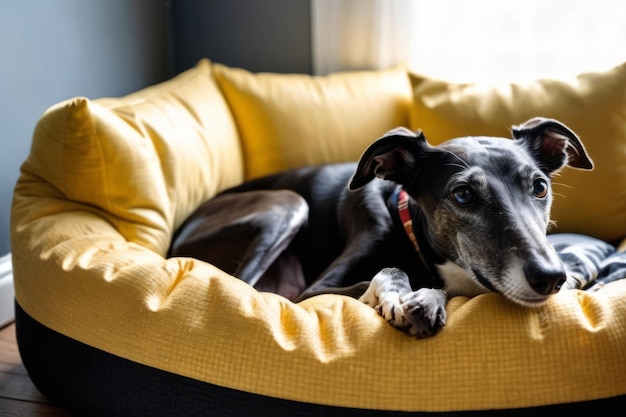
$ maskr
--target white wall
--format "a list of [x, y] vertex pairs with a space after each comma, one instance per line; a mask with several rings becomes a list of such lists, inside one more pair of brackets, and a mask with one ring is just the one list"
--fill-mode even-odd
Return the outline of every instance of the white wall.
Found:
[[21, 164], [29, 150], [33, 128], [44, 110], [59, 101], [76, 96], [98, 97], [122, 95], [163, 80], [169, 76], [166, 13], [168, 0], [21, 0], [0, 2], [0, 256], [9, 252], [9, 224], [11, 197]]

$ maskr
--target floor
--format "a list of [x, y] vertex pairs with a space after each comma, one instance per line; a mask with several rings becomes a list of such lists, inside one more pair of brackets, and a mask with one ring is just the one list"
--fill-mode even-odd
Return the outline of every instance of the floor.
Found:
[[0, 329], [0, 416], [57, 417], [69, 417], [68, 413], [50, 403], [35, 387], [29, 378], [26, 370], [21, 361], [16, 341], [14, 323]]

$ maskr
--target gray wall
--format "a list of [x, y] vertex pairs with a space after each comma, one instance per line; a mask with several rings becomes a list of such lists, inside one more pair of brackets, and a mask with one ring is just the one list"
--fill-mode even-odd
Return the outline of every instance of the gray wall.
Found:
[[86, 96], [90, 98], [122, 95], [167, 78], [170, 73], [167, 52], [166, 0], [20, 0], [0, 2], [0, 255], [9, 252], [9, 220], [12, 191], [19, 174], [19, 167], [28, 153], [33, 129], [38, 119], [45, 109], [55, 103], [74, 96]]
[[310, 0], [172, 0], [171, 22], [173, 44], [172, 65], [176, 73], [193, 66], [200, 58], [208, 57], [212, 60], [229, 66], [245, 68], [252, 71], [312, 73]]

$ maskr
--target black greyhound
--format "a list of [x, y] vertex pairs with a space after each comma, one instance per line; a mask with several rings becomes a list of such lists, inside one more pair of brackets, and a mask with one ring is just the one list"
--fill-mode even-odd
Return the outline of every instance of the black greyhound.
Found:
[[[582, 269], [580, 259], [565, 264], [546, 235], [550, 225], [549, 215], [552, 198], [550, 177], [566, 165], [580, 169], [592, 169], [593, 165], [578, 137], [565, 125], [553, 119], [535, 118], [513, 128], [513, 139], [485, 137], [467, 137], [454, 139], [435, 147], [428, 144], [422, 133], [400, 128], [392, 130], [371, 145], [356, 165], [351, 163], [302, 168], [254, 180], [223, 192], [200, 207], [177, 231], [170, 252], [170, 256], [191, 256], [211, 262], [248, 283], [263, 288], [263, 282], [281, 281], [278, 291], [297, 301], [321, 293], [340, 293], [354, 296], [373, 307], [394, 326], [418, 337], [432, 336], [445, 325], [445, 308], [448, 297], [459, 295], [471, 296], [490, 291], [498, 292], [513, 302], [528, 306], [540, 305], [562, 287], [581, 288], [595, 278], [601, 260], [615, 251], [612, 246], [596, 240], [584, 243], [592, 248], [586, 260], [592, 270]], [[285, 277], [291, 286], [284, 287]]]

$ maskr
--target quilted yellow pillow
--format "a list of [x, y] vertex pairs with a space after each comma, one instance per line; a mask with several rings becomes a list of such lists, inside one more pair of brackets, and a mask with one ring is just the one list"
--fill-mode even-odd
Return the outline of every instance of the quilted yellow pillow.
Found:
[[201, 61], [197, 66], [168, 81], [121, 98], [91, 100], [80, 97], [59, 103], [46, 111], [35, 129], [31, 153], [21, 168], [24, 173], [47, 179], [61, 198], [85, 204], [85, 209], [96, 210], [110, 222], [128, 240], [164, 254], [169, 246], [172, 231], [201, 203], [222, 189], [240, 183], [243, 178], [243, 165], [238, 134], [228, 108], [212, 76], [209, 61]]
[[148, 139], [155, 154], [160, 160], [162, 176], [165, 181], [175, 227], [181, 224], [197, 206], [223, 189], [239, 184], [243, 179], [244, 168], [239, 135], [229, 108], [214, 79], [212, 63], [204, 58], [194, 67], [169, 80], [120, 98], [96, 100], [98, 104], [103, 105], [141, 135], [142, 141]]
[[291, 74], [254, 73], [215, 64], [216, 78], [231, 108], [241, 135], [246, 167], [246, 177], [251, 178], [299, 166], [357, 160], [368, 145], [387, 130], [408, 123], [408, 110], [411, 99], [410, 83], [405, 69], [397, 68], [388, 70], [338, 73], [325, 76], [314, 76]]
[[435, 144], [454, 137], [472, 135], [482, 135], [510, 137], [510, 127], [535, 116], [542, 116], [557, 119], [565, 123], [577, 133], [584, 143], [595, 164], [595, 169], [591, 172], [566, 168], [555, 180], [554, 188], [555, 196], [552, 214], [557, 223], [558, 231], [585, 233], [614, 243], [626, 236], [626, 63], [606, 72], [583, 74], [572, 80], [539, 80], [526, 84], [510, 84], [493, 86], [473, 84], [455, 84], [411, 74], [414, 97], [414, 103], [410, 112], [411, 129], [422, 129], [428, 141]]

